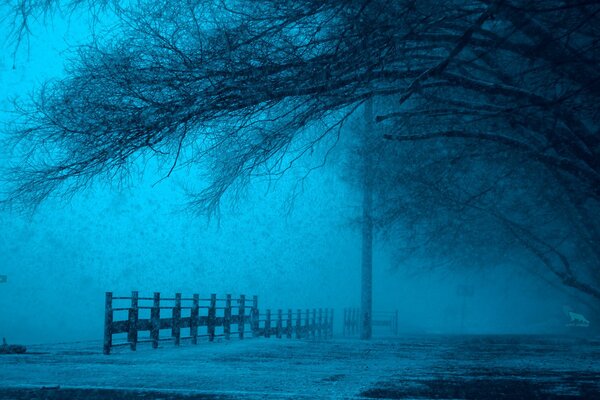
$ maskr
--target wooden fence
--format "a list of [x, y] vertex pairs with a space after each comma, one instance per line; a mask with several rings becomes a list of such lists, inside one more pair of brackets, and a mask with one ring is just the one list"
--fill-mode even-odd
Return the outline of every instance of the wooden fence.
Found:
[[[104, 342], [103, 347], [104, 354], [110, 354], [111, 348], [118, 346], [129, 346], [131, 350], [136, 350], [138, 343], [150, 342], [155, 349], [161, 341], [173, 341], [176, 346], [188, 338], [195, 345], [200, 337], [205, 337], [214, 342], [215, 337], [222, 337], [228, 341], [233, 335], [243, 339], [247, 333], [254, 337], [263, 337], [330, 338], [333, 333], [333, 310], [328, 309], [298, 310], [294, 313], [289, 309], [284, 316], [283, 309], [274, 314], [268, 309], [262, 315], [259, 311], [257, 295], [252, 297], [249, 303], [244, 295], [234, 298], [230, 295], [218, 299], [216, 294], [211, 294], [210, 298], [201, 298], [196, 293], [190, 298], [185, 298], [178, 292], [173, 298], [161, 298], [161, 294], [156, 291], [152, 297], [140, 297], [137, 291], [133, 291], [130, 297], [115, 297], [112, 292], [106, 292], [105, 303]], [[113, 342], [114, 335], [126, 334], [125, 340]], [[161, 338], [161, 330], [170, 330], [170, 335]], [[139, 333], [150, 332], [147, 338], [140, 338]], [[123, 306], [115, 307], [115, 303], [128, 302]], [[188, 335], [182, 336], [182, 330], [187, 330]], [[163, 317], [166, 312], [168, 316]]]
[[[360, 309], [356, 308], [344, 308], [343, 331], [344, 336], [351, 336], [359, 334], [361, 328], [360, 313]], [[373, 312], [372, 323], [372, 327], [385, 327], [389, 328], [391, 334], [398, 335], [398, 311], [384, 312]]]
[[253, 331], [254, 336], [263, 336], [267, 338], [273, 336], [279, 338], [284, 336], [288, 338], [296, 337], [297, 339], [306, 338], [328, 339], [333, 337], [333, 309], [313, 309], [299, 310], [294, 311], [289, 308], [285, 314], [280, 308], [274, 316], [270, 310], [266, 310], [265, 314], [259, 314], [259, 319], [256, 325], [256, 331]]

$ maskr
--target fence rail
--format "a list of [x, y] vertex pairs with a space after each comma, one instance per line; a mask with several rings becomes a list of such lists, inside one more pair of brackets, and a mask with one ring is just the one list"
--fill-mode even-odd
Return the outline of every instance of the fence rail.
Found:
[[[274, 316], [270, 309], [261, 314], [258, 307], [258, 296], [253, 296], [251, 302], [247, 301], [246, 296], [240, 295], [237, 299], [228, 294], [225, 298], [217, 298], [216, 293], [207, 298], [201, 298], [196, 293], [190, 298], [183, 298], [179, 292], [173, 298], [161, 298], [160, 292], [155, 292], [153, 297], [139, 297], [138, 291], [133, 291], [131, 296], [113, 296], [113, 292], [107, 292], [105, 299], [105, 314], [103, 354], [110, 354], [111, 348], [119, 346], [128, 346], [135, 352], [138, 343], [150, 342], [155, 349], [161, 341], [173, 341], [175, 345], [179, 345], [182, 339], [189, 339], [196, 345], [199, 337], [207, 337], [209, 341], [214, 341], [215, 337], [224, 337], [227, 341], [234, 335], [243, 340], [247, 333], [253, 337], [302, 338], [331, 338], [333, 334], [333, 309], [298, 310], [294, 313], [290, 308], [285, 314], [280, 308]], [[113, 342], [113, 335], [126, 334], [126, 341]], [[114, 307], [115, 302], [129, 301], [129, 306]], [[161, 330], [171, 329], [170, 336], [161, 338]], [[149, 332], [148, 338], [140, 338], [140, 332]], [[184, 329], [189, 331], [189, 336], [181, 336]], [[149, 314], [144, 318], [139, 314]], [[164, 316], [169, 310], [171, 315]]]
[[[398, 335], [398, 310], [393, 311], [377, 311], [373, 312], [371, 323], [372, 327], [387, 327], [393, 335]], [[352, 336], [360, 333], [361, 326], [360, 317], [360, 308], [344, 308], [343, 327], [343, 332], [344, 336]]]

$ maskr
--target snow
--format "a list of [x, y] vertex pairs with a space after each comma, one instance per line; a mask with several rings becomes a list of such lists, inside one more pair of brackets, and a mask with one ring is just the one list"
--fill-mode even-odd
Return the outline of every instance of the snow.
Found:
[[16, 389], [22, 392], [60, 386], [64, 399], [69, 390], [117, 389], [122, 393], [130, 391], [178, 396], [200, 395], [225, 396], [236, 398], [353, 398], [362, 396], [380, 398], [427, 398], [427, 393], [445, 394], [450, 398], [472, 398], [476, 390], [488, 390], [490, 398], [501, 398], [512, 390], [531, 395], [537, 393], [551, 399], [551, 395], [600, 396], [600, 341], [552, 336], [435, 336], [431, 335], [378, 339], [368, 342], [349, 339], [322, 341], [277, 339], [257, 339], [205, 342], [194, 345], [185, 342], [178, 348], [165, 341], [157, 351], [141, 345], [136, 353], [122, 347], [109, 356], [101, 355], [101, 342], [87, 342], [30, 346], [28, 355], [5, 355], [0, 357], [0, 398]]

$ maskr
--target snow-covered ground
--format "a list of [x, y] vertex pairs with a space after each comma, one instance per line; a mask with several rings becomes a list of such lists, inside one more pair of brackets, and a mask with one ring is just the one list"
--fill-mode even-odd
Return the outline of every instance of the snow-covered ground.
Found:
[[225, 341], [192, 345], [185, 342], [178, 348], [165, 341], [157, 351], [141, 345], [136, 353], [123, 347], [108, 356], [101, 355], [101, 342], [29, 346], [29, 355], [0, 355], [0, 399], [118, 399], [307, 398], [351, 398], [524, 399], [571, 399], [575, 398], [600, 399], [600, 340], [558, 337], [522, 336], [413, 336], [390, 339], [377, 339], [369, 342], [347, 339], [336, 339], [329, 341], [302, 341], [270, 338]]

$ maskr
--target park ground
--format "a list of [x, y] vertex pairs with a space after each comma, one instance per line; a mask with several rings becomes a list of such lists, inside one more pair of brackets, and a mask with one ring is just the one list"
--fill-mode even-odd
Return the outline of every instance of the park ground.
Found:
[[137, 399], [144, 400], [223, 399], [325, 399], [329, 398], [356, 399], [600, 399], [600, 339], [559, 336], [441, 336], [432, 335], [377, 339], [368, 342], [339, 338], [326, 341], [265, 338], [193, 344], [184, 343], [178, 348], [166, 341], [156, 350], [141, 345], [135, 353], [123, 347], [107, 356], [101, 354], [101, 342], [87, 342], [28, 346], [29, 355], [0, 355], [0, 399], [73, 399], [106, 400]]

